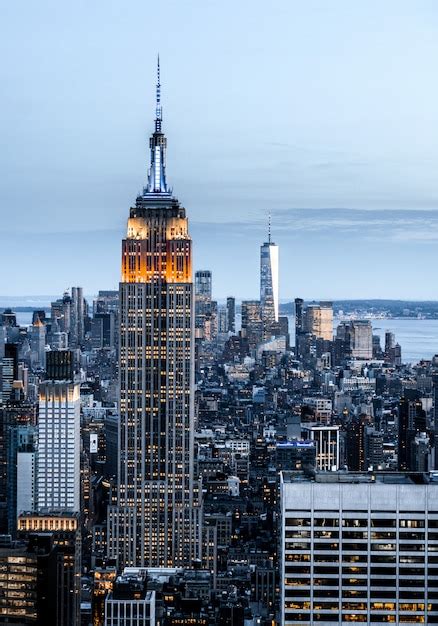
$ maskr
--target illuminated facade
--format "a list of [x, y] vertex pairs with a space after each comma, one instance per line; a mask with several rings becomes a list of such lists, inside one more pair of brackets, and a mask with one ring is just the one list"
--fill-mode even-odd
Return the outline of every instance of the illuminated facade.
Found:
[[60, 510], [71, 512], [80, 512], [80, 385], [71, 381], [61, 380], [45, 380], [39, 387], [38, 453], [37, 458], [37, 510], [51, 511]]
[[191, 243], [185, 210], [173, 195], [166, 182], [166, 139], [161, 130], [162, 116], [158, 65], [157, 101], [155, 130], [150, 139], [151, 162], [148, 183], [130, 211], [126, 238], [122, 245], [122, 280], [120, 284], [120, 421], [117, 507], [109, 509], [109, 555], [119, 559], [119, 565], [153, 566], [188, 565], [197, 555], [198, 522], [195, 518], [193, 472], [194, 446], [193, 438], [194, 402], [193, 390], [194, 372], [193, 341], [194, 330]]
[[321, 472], [307, 479], [282, 471], [281, 484], [281, 624], [285, 626], [360, 623], [369, 624], [438, 623], [438, 483], [434, 474], [335, 472]]
[[34, 535], [51, 536], [58, 553], [58, 561], [57, 568], [59, 578], [57, 588], [52, 591], [57, 596], [56, 601], [58, 609], [56, 624], [68, 626], [77, 626], [80, 622], [81, 556], [81, 531], [78, 513], [67, 513], [63, 511], [42, 514], [21, 514], [18, 518], [17, 524], [18, 538], [27, 541]]
[[270, 220], [269, 225], [268, 242], [263, 243], [260, 249], [260, 302], [262, 318], [265, 326], [278, 322], [279, 310], [279, 250], [277, 245], [271, 241]]

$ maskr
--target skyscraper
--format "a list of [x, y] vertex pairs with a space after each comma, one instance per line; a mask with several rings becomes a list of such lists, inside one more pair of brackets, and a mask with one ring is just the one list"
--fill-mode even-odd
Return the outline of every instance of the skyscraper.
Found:
[[212, 273], [208, 270], [198, 270], [195, 274], [195, 320], [196, 338], [211, 340], [211, 332], [212, 302]]
[[37, 507], [39, 511], [58, 511], [79, 512], [80, 508], [80, 384], [74, 381], [72, 372], [66, 375], [68, 370], [62, 362], [66, 361], [72, 364], [72, 353], [68, 351], [47, 353], [47, 378], [39, 387], [38, 455], [37, 459]]
[[191, 243], [185, 210], [173, 195], [166, 181], [166, 138], [162, 131], [162, 109], [160, 99], [160, 76], [158, 63], [155, 129], [150, 139], [150, 167], [147, 185], [130, 210], [126, 237], [122, 245], [122, 279], [120, 285], [120, 428], [117, 508], [109, 510], [109, 554], [119, 559], [119, 565], [155, 566], [188, 565], [197, 554], [195, 536], [193, 473], [194, 375], [193, 335], [194, 331]]
[[228, 297], [226, 302], [227, 314], [227, 331], [233, 334], [235, 333], [235, 297]]
[[318, 304], [309, 304], [305, 309], [304, 325], [306, 331], [316, 337], [329, 341], [333, 341], [333, 307], [331, 302], [321, 302]]
[[260, 251], [260, 302], [262, 319], [266, 327], [278, 321], [279, 309], [279, 260], [278, 247], [275, 243], [271, 241], [271, 223], [269, 218], [268, 241], [262, 244]]

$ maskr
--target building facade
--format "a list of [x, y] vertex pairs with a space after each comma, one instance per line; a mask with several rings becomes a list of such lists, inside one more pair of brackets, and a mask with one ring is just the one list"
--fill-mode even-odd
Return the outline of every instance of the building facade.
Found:
[[[52, 378], [44, 381], [39, 388], [38, 454], [37, 459], [37, 511], [57, 511], [80, 512], [80, 385], [71, 379], [60, 380]], [[50, 359], [51, 352], [46, 357]]]
[[269, 227], [268, 241], [263, 243], [260, 249], [260, 299], [261, 313], [264, 324], [268, 327], [278, 321], [279, 313], [279, 251], [278, 247], [271, 239], [270, 222]]
[[194, 365], [193, 348], [194, 326], [192, 270], [192, 244], [185, 210], [173, 195], [166, 181], [166, 139], [161, 129], [162, 117], [159, 76], [158, 72], [155, 130], [150, 139], [151, 162], [148, 183], [130, 211], [126, 238], [122, 245], [122, 280], [120, 284], [120, 355], [119, 360], [120, 406], [118, 486], [117, 506], [109, 511], [109, 553], [123, 565], [150, 566], [165, 566], [190, 562], [196, 555], [200, 543], [197, 539], [199, 529], [194, 502], [193, 464], [194, 460]]
[[287, 472], [281, 475], [282, 548], [280, 572], [281, 580], [281, 623], [288, 626], [342, 624], [357, 622], [368, 624], [438, 623], [438, 480], [434, 474], [368, 473], [328, 472], [319, 474], [312, 479], [297, 478]]

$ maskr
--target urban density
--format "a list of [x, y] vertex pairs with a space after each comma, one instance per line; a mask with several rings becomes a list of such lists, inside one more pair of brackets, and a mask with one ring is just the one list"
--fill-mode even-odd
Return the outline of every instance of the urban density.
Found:
[[363, 301], [341, 313], [339, 302], [307, 301], [292, 291], [289, 301], [279, 301], [281, 254], [275, 241], [276, 223], [266, 210], [266, 240], [260, 240], [257, 299], [244, 300], [236, 292], [215, 300], [215, 276], [198, 255], [193, 268], [190, 212], [169, 186], [166, 164], [167, 139], [165, 134], [158, 60], [155, 121], [149, 144], [149, 169], [145, 186], [127, 213], [127, 229], [122, 241], [120, 287], [89, 297], [76, 285], [39, 310], [30, 310], [30, 323], [22, 323], [14, 306], [0, 311], [0, 624], [59, 626], [249, 626], [350, 624], [438, 624], [438, 356], [409, 363], [394, 332], [376, 333], [373, 323], [388, 315]]

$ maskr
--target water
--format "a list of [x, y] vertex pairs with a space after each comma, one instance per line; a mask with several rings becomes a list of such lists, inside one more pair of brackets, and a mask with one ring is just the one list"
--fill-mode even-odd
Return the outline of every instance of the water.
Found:
[[[402, 356], [403, 362], [415, 363], [423, 359], [430, 359], [433, 355], [438, 354], [438, 320], [406, 319], [375, 319], [370, 321], [372, 321], [373, 329], [373, 334], [380, 335], [382, 348], [384, 348], [384, 339], [385, 331], [390, 330], [395, 334], [396, 340], [402, 347]], [[17, 324], [25, 326], [30, 325], [32, 321], [32, 312], [17, 312]], [[291, 337], [291, 343], [294, 344], [294, 316], [288, 316], [289, 324], [289, 330]], [[339, 320], [334, 320], [334, 329], [338, 325]], [[240, 314], [236, 324], [240, 328]]]
[[[29, 312], [27, 311], [23, 312], [19, 311], [15, 312], [18, 326], [28, 326], [32, 324], [33, 311]], [[46, 311], [46, 316], [50, 316], [50, 310]]]
[[389, 330], [395, 334], [396, 341], [401, 345], [403, 362], [415, 363], [423, 359], [431, 359], [431, 357], [438, 353], [438, 320], [404, 319], [372, 320], [373, 330], [373, 334], [379, 335], [381, 339], [381, 345], [384, 349], [384, 339], [385, 331]]

